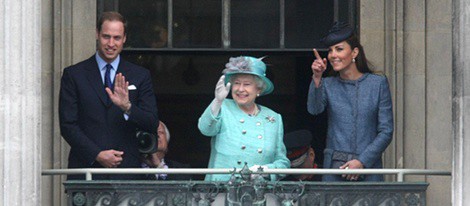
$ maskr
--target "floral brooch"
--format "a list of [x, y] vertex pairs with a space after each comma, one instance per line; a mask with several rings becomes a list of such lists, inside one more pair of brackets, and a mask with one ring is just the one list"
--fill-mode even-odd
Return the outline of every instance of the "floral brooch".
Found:
[[269, 122], [274, 123], [275, 122], [275, 118], [271, 116], [268, 115], [266, 118], [268, 121]]

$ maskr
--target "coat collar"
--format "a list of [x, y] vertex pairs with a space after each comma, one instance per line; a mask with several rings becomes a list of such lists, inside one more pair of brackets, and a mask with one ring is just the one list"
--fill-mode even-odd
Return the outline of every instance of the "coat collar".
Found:
[[338, 76], [338, 79], [342, 82], [351, 84], [355, 84], [364, 80], [368, 77], [369, 73], [363, 73], [363, 75], [358, 79], [354, 80], [350, 80], [342, 79], [342, 78]]

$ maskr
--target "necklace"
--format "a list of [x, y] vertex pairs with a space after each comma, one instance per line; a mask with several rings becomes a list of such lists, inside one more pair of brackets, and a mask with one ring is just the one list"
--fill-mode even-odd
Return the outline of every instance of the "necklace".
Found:
[[247, 115], [251, 116], [256, 116], [259, 110], [258, 109], [257, 105], [255, 104], [254, 108], [252, 112]]
[[256, 116], [259, 111], [257, 106], [255, 103], [253, 110], [251, 112], [247, 112], [244, 110], [238, 105], [240, 109], [246, 113], [250, 116]]

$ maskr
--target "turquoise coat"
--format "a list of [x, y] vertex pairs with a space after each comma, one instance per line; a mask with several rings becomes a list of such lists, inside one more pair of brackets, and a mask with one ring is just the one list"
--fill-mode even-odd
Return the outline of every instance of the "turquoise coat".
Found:
[[[257, 116], [250, 116], [242, 111], [232, 99], [225, 99], [220, 110], [218, 117], [213, 116], [209, 105], [199, 119], [198, 127], [202, 134], [206, 136], [212, 137], [211, 144], [211, 153], [208, 168], [243, 168], [245, 161], [249, 167], [256, 165], [266, 165], [269, 169], [280, 168], [290, 168], [290, 162], [286, 156], [286, 149], [283, 140], [283, 124], [281, 115], [264, 106], [258, 105], [260, 110]], [[205, 181], [228, 181], [231, 175], [223, 174], [216, 174], [212, 175], [206, 175]], [[277, 175], [271, 175], [271, 180], [278, 179]]]

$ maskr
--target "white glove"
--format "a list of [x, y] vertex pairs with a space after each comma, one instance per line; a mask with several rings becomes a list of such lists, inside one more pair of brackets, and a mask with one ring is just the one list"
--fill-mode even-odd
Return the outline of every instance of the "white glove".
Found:
[[215, 98], [211, 105], [211, 109], [212, 115], [217, 116], [219, 113], [223, 100], [227, 97], [230, 90], [231, 83], [229, 81], [226, 86], [225, 83], [225, 75], [222, 75], [216, 85], [215, 92]]

